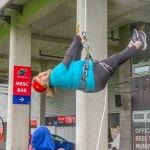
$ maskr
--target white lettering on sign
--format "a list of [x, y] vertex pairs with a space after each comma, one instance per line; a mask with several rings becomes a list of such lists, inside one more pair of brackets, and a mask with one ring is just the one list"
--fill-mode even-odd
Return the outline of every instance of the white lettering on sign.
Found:
[[20, 93], [26, 93], [28, 91], [24, 88], [17, 88], [17, 92]]
[[135, 140], [138, 141], [146, 141], [147, 137], [148, 136], [135, 136]]
[[29, 82], [16, 82], [16, 85], [21, 86], [29, 86]]
[[136, 149], [142, 150], [146, 150], [147, 149], [148, 150], [150, 148], [150, 144], [138, 144], [140, 143], [136, 144]]
[[150, 128], [139, 127], [135, 127], [134, 132], [134, 150], [146, 150], [150, 149]]
[[150, 133], [150, 128], [135, 128], [135, 133]]

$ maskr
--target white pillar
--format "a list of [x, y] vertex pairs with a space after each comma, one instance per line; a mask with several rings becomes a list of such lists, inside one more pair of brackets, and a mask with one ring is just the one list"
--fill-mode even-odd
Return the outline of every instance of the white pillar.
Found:
[[[76, 96], [76, 113], [77, 117], [76, 134], [76, 149], [79, 150], [84, 150], [82, 149], [91, 150], [104, 150], [108, 149], [108, 137], [107, 139], [108, 134], [107, 130], [108, 126], [107, 109], [107, 105], [106, 103], [106, 108], [104, 114], [104, 118], [102, 123], [101, 134], [100, 139], [99, 136], [100, 126], [102, 118], [102, 116], [104, 108], [106, 92], [107, 88], [106, 89], [100, 92], [92, 94], [86, 94], [82, 92], [77, 91]], [[79, 21], [81, 32], [86, 29], [87, 35], [88, 40], [90, 44], [90, 49], [92, 53], [96, 58], [96, 59], [101, 60], [107, 57], [107, 1], [103, 0], [84, 0], [82, 1], [78, 0], [77, 7], [78, 5], [77, 14], [77, 24]]]
[[80, 91], [77, 91], [76, 94], [76, 150], [89, 150], [87, 149], [88, 143], [88, 135], [87, 130], [88, 132], [87, 128], [88, 130], [87, 125], [88, 127], [87, 122], [87, 101], [86, 97], [87, 98], [86, 94]]
[[[77, 91], [76, 94], [76, 125], [76, 150], [87, 150], [88, 144], [87, 125], [87, 103], [86, 94], [80, 91]], [[85, 4], [86, 6], [86, 0], [77, 0], [77, 24], [80, 25], [80, 34], [84, 31], [86, 30], [86, 9]]]
[[38, 107], [37, 105], [38, 109], [38, 125], [37, 123], [38, 126], [43, 125], [45, 125], [45, 109], [46, 97], [46, 93], [44, 92], [45, 93], [38, 94]]
[[30, 27], [21, 27], [17, 26], [17, 16], [15, 12], [13, 12], [12, 15], [11, 19], [10, 38], [10, 50], [9, 57], [10, 55], [9, 62], [9, 81], [8, 100], [8, 107], [7, 126], [7, 132], [6, 149], [9, 150], [27, 150], [28, 148], [29, 125], [29, 105], [12, 104], [13, 96], [13, 70], [15, 65], [22, 66], [31, 66], [31, 32]]

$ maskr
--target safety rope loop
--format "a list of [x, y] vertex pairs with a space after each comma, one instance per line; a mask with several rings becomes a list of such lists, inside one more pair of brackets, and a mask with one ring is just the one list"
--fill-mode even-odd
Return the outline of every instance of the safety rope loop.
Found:
[[83, 30], [82, 35], [84, 40], [87, 41], [86, 32], [84, 31]]

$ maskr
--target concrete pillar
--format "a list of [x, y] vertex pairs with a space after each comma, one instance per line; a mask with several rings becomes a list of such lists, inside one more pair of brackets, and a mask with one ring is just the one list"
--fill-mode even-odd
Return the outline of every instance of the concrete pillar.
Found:
[[[45, 111], [46, 97], [46, 92], [42, 93], [39, 93], [38, 96], [38, 125], [37, 123], [38, 126], [43, 125], [45, 125]], [[43, 71], [47, 70], [47, 61], [41, 61], [39, 62], [41, 67], [40, 68], [40, 72]]]
[[17, 26], [17, 16], [15, 12], [12, 12], [11, 22], [10, 37], [10, 44], [9, 63], [9, 81], [8, 100], [8, 106], [7, 125], [7, 132], [6, 149], [9, 150], [27, 150], [28, 148], [29, 125], [29, 105], [12, 104], [13, 96], [13, 70], [15, 65], [22, 66], [31, 66], [31, 31], [30, 27], [26, 26], [20, 26], [22, 27]]
[[[76, 150], [87, 150], [88, 146], [88, 135], [87, 130], [88, 132], [87, 117], [87, 99], [86, 94], [80, 91], [77, 91], [76, 94], [76, 123]], [[80, 33], [86, 30], [86, 14], [87, 16], [86, 0], [81, 0], [83, 1], [77, 0], [77, 24], [80, 25]]]
[[[130, 80], [131, 72], [131, 59], [124, 64], [120, 66], [119, 71], [119, 82], [121, 82], [130, 81], [126, 83], [125, 84], [121, 84], [119, 85], [120, 89], [121, 96], [122, 106], [120, 112], [120, 144], [121, 150], [131, 150], [132, 148], [132, 144], [131, 127], [131, 117], [132, 119], [131, 110], [131, 93], [129, 93], [127, 92], [131, 91], [131, 85]], [[124, 26], [119, 29], [120, 45], [120, 50], [121, 50], [125, 49], [128, 43], [128, 40], [130, 36], [130, 30], [128, 26]], [[125, 93], [126, 91], [127, 93]], [[125, 68], [127, 69], [124, 69]]]
[[[107, 105], [104, 114], [104, 119], [102, 122], [102, 130], [100, 138], [99, 137], [100, 126], [105, 102], [105, 93], [107, 96], [106, 90], [108, 89], [106, 89], [102, 91], [97, 93], [91, 94], [86, 94], [82, 92], [78, 91], [77, 90], [76, 97], [76, 113], [77, 117], [76, 132], [76, 149], [79, 150], [84, 150], [82, 149], [91, 150], [99, 150], [103, 149], [104, 150], [108, 148], [108, 140], [107, 136], [108, 134], [107, 130], [108, 126], [107, 115]], [[81, 32], [86, 29], [87, 33], [87, 37], [90, 44], [90, 49], [93, 55], [99, 60], [103, 59], [107, 57], [107, 1], [103, 0], [87, 0], [82, 1], [78, 0], [77, 3], [78, 8], [77, 11], [77, 23], [79, 23], [81, 27]]]
[[44, 92], [45, 93], [38, 94], [38, 125], [37, 123], [38, 126], [43, 125], [45, 125], [45, 109], [46, 97], [46, 93]]

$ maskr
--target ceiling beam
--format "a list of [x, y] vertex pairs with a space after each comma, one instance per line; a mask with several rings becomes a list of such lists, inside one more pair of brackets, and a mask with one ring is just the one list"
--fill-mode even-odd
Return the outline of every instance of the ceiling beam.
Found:
[[70, 44], [71, 42], [71, 40], [69, 39], [58, 38], [56, 37], [46, 36], [33, 34], [32, 37], [32, 39], [37, 40], [44, 41], [57, 43], [66, 44]]
[[20, 17], [19, 18], [18, 23], [21, 24], [30, 25], [37, 21], [38, 20], [43, 17], [47, 14], [53, 11], [59, 6], [63, 4], [69, 0], [60, 0], [62, 1], [58, 0], [31, 0], [27, 2], [23, 7], [23, 14], [18, 16]]
[[[108, 20], [108, 29], [114, 29], [127, 24], [138, 21], [149, 22], [150, 22], [150, 20], [148, 16], [149, 16], [149, 11], [145, 11], [144, 8], [149, 7], [150, 7], [150, 3], [147, 2], [143, 3], [143, 5], [139, 5], [139, 7], [133, 8], [128, 10], [127, 8], [127, 11], [119, 15]], [[117, 6], [116, 4], [115, 8]], [[112, 12], [111, 10], [110, 12]]]
[[[57, 7], [68, 1], [69, 0], [60, 0], [62, 1], [58, 0], [31, 0], [27, 2], [23, 7], [22, 14], [19, 14], [18, 19], [18, 24], [31, 25], [42, 17], [56, 9]], [[10, 25], [6, 23], [4, 23], [4, 24], [0, 26], [0, 41], [4, 37], [10, 33]]]
[[[59, 61], [61, 60], [62, 62], [62, 59], [58, 60], [60, 59], [46, 58], [48, 57], [33, 58], [32, 56], [31, 61], [32, 63], [36, 63], [34, 62], [39, 63], [40, 63], [44, 61], [45, 60], [49, 63], [53, 63], [51, 64], [55, 63], [54, 64]], [[0, 54], [0, 62], [1, 60], [4, 61], [9, 61], [9, 55], [6, 55]], [[2, 65], [1, 67], [0, 65], [0, 73], [1, 71]], [[9, 67], [9, 66], [8, 65], [8, 67]]]

